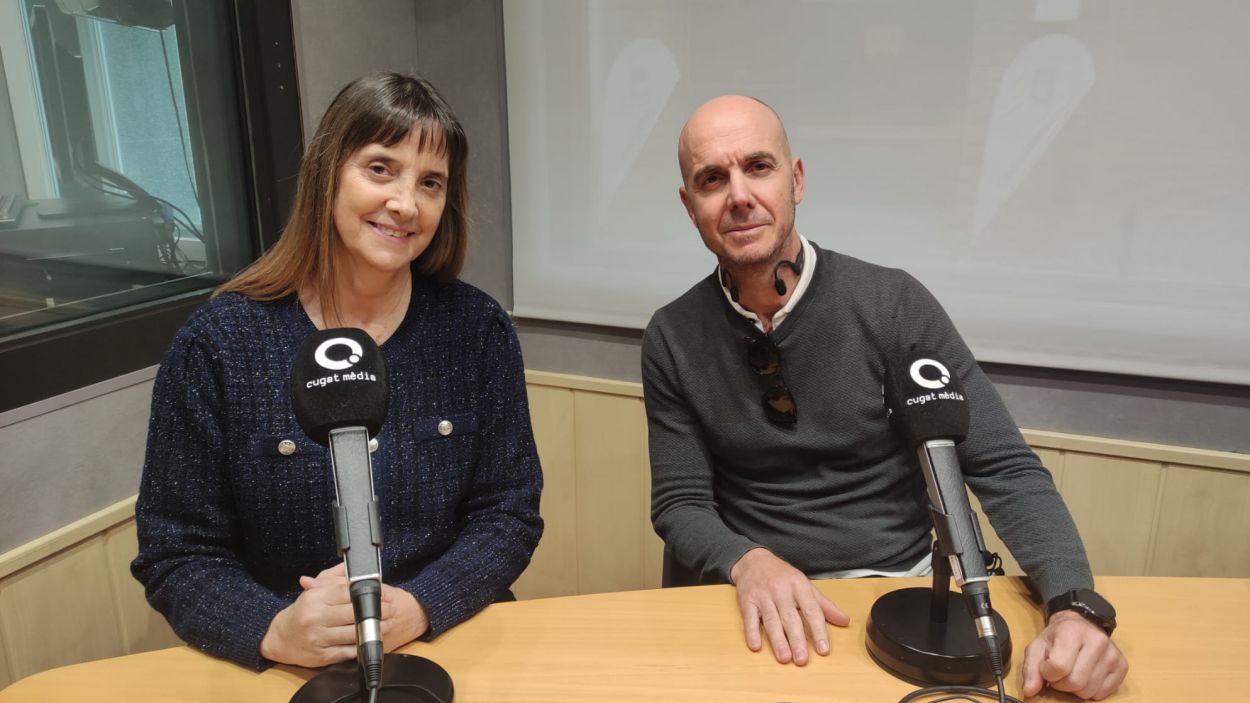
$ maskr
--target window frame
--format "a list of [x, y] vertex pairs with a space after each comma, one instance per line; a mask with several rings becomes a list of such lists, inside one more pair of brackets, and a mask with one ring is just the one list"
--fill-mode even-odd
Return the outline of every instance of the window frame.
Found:
[[[229, 1], [232, 46], [227, 51], [239, 86], [237, 122], [242, 129], [249, 227], [246, 256], [251, 261], [276, 241], [293, 200], [299, 162], [304, 147], [290, 2]], [[0, 413], [35, 403], [159, 363], [174, 334], [192, 311], [210, 297], [211, 288], [195, 291], [104, 312], [16, 334], [0, 342], [0, 368], [5, 376], [0, 400]], [[181, 22], [205, 8], [198, 2], [174, 2]], [[196, 109], [194, 92], [188, 85], [188, 113]], [[196, 56], [195, 37], [187, 37], [189, 55]]]

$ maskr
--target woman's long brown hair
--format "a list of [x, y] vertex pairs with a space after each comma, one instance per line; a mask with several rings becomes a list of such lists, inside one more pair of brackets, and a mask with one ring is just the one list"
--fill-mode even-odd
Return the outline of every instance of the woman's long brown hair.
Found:
[[359, 78], [341, 90], [329, 106], [302, 159], [299, 170], [296, 196], [289, 219], [277, 243], [238, 275], [218, 288], [213, 295], [232, 291], [260, 301], [272, 301], [308, 288], [315, 289], [328, 325], [340, 321], [336, 282], [335, 259], [341, 244], [333, 223], [333, 210], [342, 167], [355, 152], [372, 143], [395, 145], [416, 130], [419, 150], [429, 148], [448, 158], [448, 190], [445, 208], [432, 242], [416, 261], [417, 271], [445, 283], [455, 279], [463, 268], [469, 235], [467, 180], [468, 145], [463, 129], [449, 106], [426, 79], [397, 73], [382, 73]]

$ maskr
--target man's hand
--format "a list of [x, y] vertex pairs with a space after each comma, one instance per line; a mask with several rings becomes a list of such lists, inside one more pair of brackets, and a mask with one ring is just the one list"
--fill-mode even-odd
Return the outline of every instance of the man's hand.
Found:
[[[273, 620], [260, 645], [260, 654], [271, 661], [309, 667], [319, 667], [354, 658], [356, 653], [355, 617], [351, 602], [344, 563], [339, 563], [314, 577], [300, 576], [300, 585], [304, 590], [294, 603], [279, 613]], [[385, 651], [390, 652], [420, 636], [428, 629], [428, 618], [423, 608], [409, 592], [383, 583], [381, 595], [381, 629]]]
[[759, 651], [762, 645], [760, 631], [761, 621], [778, 662], [805, 665], [808, 660], [807, 633], [811, 635], [816, 651], [823, 656], [829, 653], [829, 643], [826, 622], [839, 626], [847, 626], [850, 618], [815, 588], [803, 573], [763, 548], [749, 550], [732, 568], [730, 576], [736, 587], [740, 609], [743, 615], [747, 645], [753, 651]]
[[1101, 700], [1118, 691], [1128, 671], [1128, 664], [1123, 654], [1104, 632], [1075, 612], [1062, 610], [1051, 617], [1048, 626], [1026, 647], [1022, 668], [1022, 692], [1027, 698], [1041, 692], [1044, 681], [1056, 690], [1074, 694], [1083, 699]]
[[356, 654], [355, 620], [347, 586], [345, 566], [341, 563], [323, 571], [315, 577], [300, 576], [300, 585], [304, 590], [294, 602], [275, 616], [260, 644], [260, 655], [272, 661], [308, 667], [319, 667], [354, 658]]

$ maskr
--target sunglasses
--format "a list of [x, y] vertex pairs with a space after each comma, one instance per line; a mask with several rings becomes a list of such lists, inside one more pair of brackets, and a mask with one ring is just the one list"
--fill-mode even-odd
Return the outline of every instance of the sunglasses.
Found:
[[750, 367], [760, 376], [771, 379], [771, 384], [762, 397], [762, 404], [767, 419], [774, 424], [783, 427], [793, 427], [797, 420], [796, 403], [781, 374], [781, 359], [779, 351], [770, 338], [763, 336], [745, 338], [747, 345], [747, 356]]

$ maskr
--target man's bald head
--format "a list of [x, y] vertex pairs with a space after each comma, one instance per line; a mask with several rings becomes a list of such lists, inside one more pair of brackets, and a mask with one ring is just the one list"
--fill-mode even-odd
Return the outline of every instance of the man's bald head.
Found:
[[679, 167], [684, 181], [688, 182], [691, 171], [691, 165], [700, 148], [707, 140], [750, 129], [764, 132], [775, 140], [782, 152], [779, 156], [787, 160], [791, 158], [788, 137], [780, 117], [772, 107], [757, 98], [739, 95], [722, 95], [706, 102], [697, 109], [686, 122], [679, 136], [678, 147]]
[[794, 256], [799, 243], [794, 226], [795, 208], [804, 195], [802, 162], [791, 155], [785, 130], [775, 111], [757, 98], [728, 94], [709, 101], [697, 109], [684, 126], [679, 140], [678, 151], [683, 183], [678, 195], [707, 247], [727, 270], [740, 277], [755, 268], [765, 269], [788, 255]]

